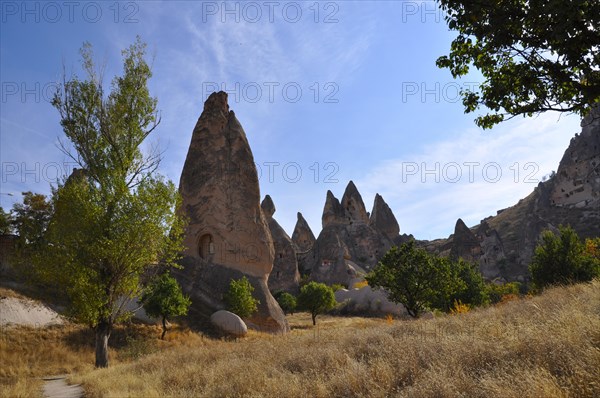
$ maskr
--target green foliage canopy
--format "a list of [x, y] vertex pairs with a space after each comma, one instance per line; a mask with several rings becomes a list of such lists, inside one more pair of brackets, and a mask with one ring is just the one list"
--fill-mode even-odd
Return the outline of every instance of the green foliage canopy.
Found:
[[485, 78], [478, 91], [464, 90], [462, 94], [465, 113], [474, 112], [483, 105], [492, 112], [476, 118], [476, 124], [484, 129], [518, 115], [530, 116], [549, 110], [576, 113], [585, 117], [593, 104], [600, 102], [600, 1], [535, 1], [513, 0], [489, 1], [439, 0], [440, 7], [446, 12], [446, 20], [450, 29], [458, 32], [458, 36], [452, 42], [449, 55], [439, 57], [436, 62], [439, 67], [449, 69], [454, 78], [465, 76], [474, 65]]

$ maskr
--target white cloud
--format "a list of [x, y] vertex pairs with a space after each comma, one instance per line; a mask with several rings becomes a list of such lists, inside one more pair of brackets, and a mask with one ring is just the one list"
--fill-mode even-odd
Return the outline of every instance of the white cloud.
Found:
[[508, 122], [489, 132], [482, 133], [474, 129], [458, 134], [448, 134], [457, 138], [433, 143], [416, 152], [410, 158], [385, 160], [376, 165], [356, 182], [364, 197], [369, 198], [376, 193], [381, 193], [394, 212], [404, 232], [413, 234], [417, 237], [429, 239], [443, 237], [452, 232], [456, 219], [461, 218], [469, 225], [477, 224], [484, 217], [496, 214], [496, 210], [510, 206], [529, 194], [543, 177], [556, 168], [573, 135], [579, 130], [577, 116], [564, 117], [558, 124], [556, 114], [547, 113], [536, 118]]

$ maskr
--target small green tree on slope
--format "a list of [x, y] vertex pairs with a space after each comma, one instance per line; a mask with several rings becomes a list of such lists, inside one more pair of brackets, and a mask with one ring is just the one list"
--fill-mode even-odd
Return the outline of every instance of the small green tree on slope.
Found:
[[534, 284], [538, 290], [553, 284], [567, 284], [577, 282], [589, 281], [600, 274], [600, 260], [586, 249], [586, 245], [582, 243], [574, 230], [569, 226], [560, 226], [558, 236], [550, 231], [543, 231], [540, 244], [536, 248], [529, 270]]
[[140, 147], [147, 137], [159, 124], [160, 119], [156, 110], [157, 100], [149, 95], [147, 83], [152, 74], [144, 58], [146, 46], [139, 39], [123, 52], [123, 75], [115, 77], [107, 96], [101, 79], [94, 65], [91, 45], [85, 44], [81, 51], [83, 68], [87, 75], [86, 81], [74, 76], [63, 84], [56, 94], [52, 103], [59, 112], [63, 130], [74, 152], [62, 147], [82, 168], [54, 190], [53, 199], [54, 212], [45, 237], [46, 244], [39, 267], [47, 278], [64, 287], [70, 299], [70, 314], [74, 320], [90, 325], [95, 331], [95, 367], [108, 367], [108, 342], [114, 324], [131, 316], [125, 305], [142, 293], [141, 277], [148, 268], [160, 263], [164, 266], [174, 266], [181, 250], [184, 220], [178, 215], [179, 195], [174, 184], [155, 174], [161, 158], [155, 151], [145, 154]]
[[242, 318], [246, 318], [249, 317], [258, 310], [258, 305], [261, 302], [252, 296], [254, 288], [245, 276], [237, 280], [231, 280], [229, 288], [224, 295], [224, 300], [227, 306], [227, 310], [237, 315]]
[[299, 295], [297, 299], [297, 305], [299, 309], [309, 311], [311, 314], [313, 325], [316, 325], [316, 319], [317, 315], [333, 309], [337, 304], [334, 293], [332, 288], [322, 283], [312, 281], [302, 287]]
[[141, 297], [140, 301], [143, 305], [144, 309], [149, 316], [157, 318], [162, 318], [162, 330], [161, 339], [164, 339], [167, 329], [166, 321], [171, 317], [187, 314], [188, 309], [191, 303], [189, 297], [184, 296], [180, 286], [176, 280], [167, 273], [163, 274], [153, 279], [145, 289]]

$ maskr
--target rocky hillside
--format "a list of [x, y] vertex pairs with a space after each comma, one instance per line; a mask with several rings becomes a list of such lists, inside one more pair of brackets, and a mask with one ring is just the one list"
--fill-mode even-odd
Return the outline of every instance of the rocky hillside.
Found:
[[486, 218], [479, 224], [469, 228], [459, 219], [456, 224], [454, 233], [447, 239], [421, 243], [433, 251], [454, 257], [462, 257], [478, 263], [481, 271], [486, 278], [510, 281], [514, 280], [523, 281], [527, 279], [527, 270], [542, 230], [557, 230], [559, 225], [571, 225], [582, 238], [600, 236], [600, 110], [596, 111], [581, 122], [582, 131], [571, 139], [570, 144], [561, 160], [556, 173], [548, 180], [539, 184], [531, 194], [512, 207], [498, 211], [497, 215]]

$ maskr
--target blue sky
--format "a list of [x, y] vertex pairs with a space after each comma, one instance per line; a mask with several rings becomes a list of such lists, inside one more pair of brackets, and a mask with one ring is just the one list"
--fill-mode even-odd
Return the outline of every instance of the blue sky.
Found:
[[57, 176], [74, 167], [55, 145], [62, 135], [57, 111], [49, 104], [53, 89], [64, 73], [80, 72], [78, 51], [84, 41], [92, 42], [97, 60], [105, 66], [105, 83], [121, 72], [121, 51], [139, 35], [147, 42], [154, 75], [150, 83], [151, 93], [158, 97], [163, 122], [149, 139], [166, 152], [159, 172], [178, 183], [193, 128], [211, 91], [217, 87], [229, 92], [229, 103], [246, 131], [258, 167], [262, 195], [271, 194], [277, 208], [275, 217], [290, 235], [300, 210], [316, 234], [321, 230], [321, 216], [327, 189], [340, 198], [349, 179], [355, 182], [370, 212], [375, 193], [381, 193], [394, 212], [403, 232], [424, 240], [449, 236], [459, 216], [470, 226], [530, 193], [539, 180], [556, 168], [571, 138], [579, 129], [578, 117], [553, 113], [527, 119], [517, 118], [484, 132], [474, 125], [474, 114], [465, 115], [456, 91], [476, 84], [482, 79], [476, 72], [455, 82], [448, 71], [435, 67], [436, 57], [446, 54], [453, 36], [433, 2], [393, 1], [308, 1], [205, 2], [187, 1], [62, 2], [2, 1], [0, 25], [0, 161], [2, 169], [0, 204], [6, 209], [19, 200], [21, 191], [48, 193]]

